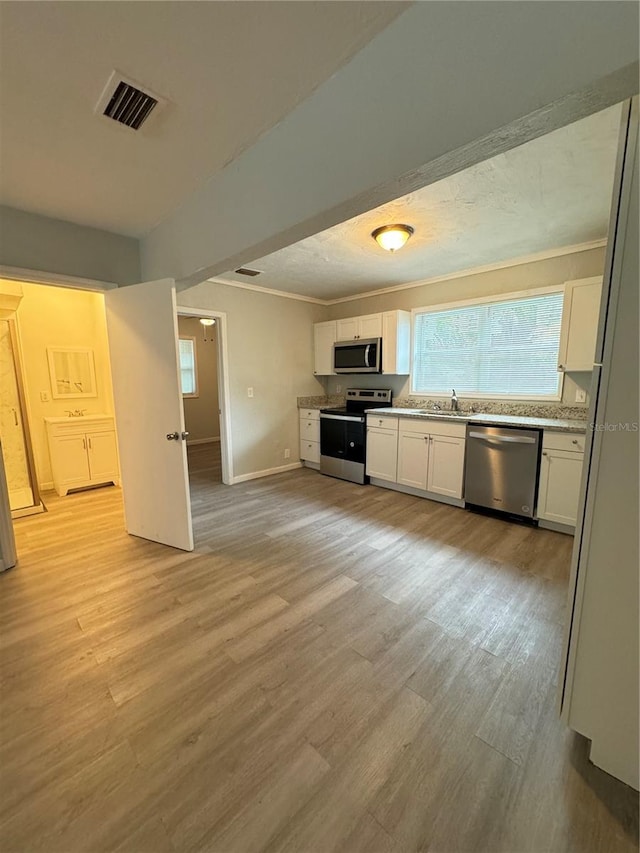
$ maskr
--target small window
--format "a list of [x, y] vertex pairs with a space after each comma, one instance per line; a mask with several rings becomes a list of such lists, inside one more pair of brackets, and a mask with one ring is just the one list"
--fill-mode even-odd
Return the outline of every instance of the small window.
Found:
[[197, 369], [195, 337], [179, 337], [179, 352], [180, 368], [181, 386], [183, 397], [198, 397]]
[[533, 294], [512, 294], [506, 298], [478, 300], [414, 311], [412, 386], [413, 394], [450, 395], [453, 387], [458, 394], [480, 397], [511, 397], [523, 399], [560, 399], [562, 378], [557, 369], [563, 302], [563, 290]]

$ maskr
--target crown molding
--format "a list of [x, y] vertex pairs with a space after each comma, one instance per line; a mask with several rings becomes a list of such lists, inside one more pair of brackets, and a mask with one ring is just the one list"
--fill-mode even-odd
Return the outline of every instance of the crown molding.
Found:
[[476, 275], [554, 258], [604, 247], [607, 243], [607, 239], [603, 238], [598, 240], [552, 249], [491, 264], [469, 268], [448, 274], [387, 287], [324, 301], [324, 305], [333, 305], [405, 290]]
[[208, 282], [261, 293], [279, 297], [321, 305], [329, 305], [331, 303], [324, 299], [263, 287], [256, 285], [225, 279], [221, 277], [212, 277], [205, 280]]
[[352, 295], [330, 299], [325, 299], [263, 287], [255, 284], [244, 283], [219, 277], [211, 277], [205, 281], [227, 286], [320, 305], [328, 306], [353, 301], [457, 279], [550, 259], [600, 248], [606, 246], [607, 238], [552, 249], [491, 264], [468, 268], [444, 275], [434, 277], [357, 293]]
[[96, 280], [73, 276], [46, 272], [24, 268], [0, 265], [0, 278], [20, 282], [59, 286], [84, 290], [89, 290], [102, 292], [119, 287], [116, 283]]

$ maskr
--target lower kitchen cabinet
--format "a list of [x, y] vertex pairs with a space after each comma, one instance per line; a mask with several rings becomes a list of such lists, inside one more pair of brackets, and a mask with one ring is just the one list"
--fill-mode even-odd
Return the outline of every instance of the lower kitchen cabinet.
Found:
[[396, 482], [397, 468], [398, 434], [397, 429], [374, 426], [367, 426], [367, 441], [366, 472], [368, 476], [390, 482]]
[[400, 427], [398, 443], [398, 473], [397, 480], [399, 484], [458, 499], [462, 499], [465, 449], [464, 426], [452, 424], [437, 424], [433, 422], [408, 421], [405, 427]]
[[85, 416], [80, 419], [58, 418], [45, 418], [49, 445], [54, 485], [55, 491], [63, 497], [71, 490], [109, 483], [117, 484], [119, 480], [117, 446], [114, 420], [107, 416]]
[[312, 464], [311, 466], [318, 466], [320, 462], [320, 429], [319, 410], [315, 409], [300, 410], [299, 416], [300, 432], [300, 457], [301, 461]]
[[577, 438], [569, 434], [557, 434], [544, 432], [540, 471], [537, 514], [540, 520], [573, 527], [576, 525], [583, 464], [584, 435]]

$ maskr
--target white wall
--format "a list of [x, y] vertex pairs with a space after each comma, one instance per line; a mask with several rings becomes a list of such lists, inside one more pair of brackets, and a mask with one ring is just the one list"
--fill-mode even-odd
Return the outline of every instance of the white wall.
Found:
[[[184, 306], [226, 312], [228, 321], [228, 360], [234, 477], [279, 467], [299, 460], [299, 447], [297, 395], [324, 394], [323, 384], [313, 377], [312, 324], [325, 318], [326, 309], [318, 305], [213, 283], [205, 282], [180, 294], [179, 303]], [[248, 387], [255, 389], [253, 399], [247, 396]], [[291, 455], [287, 461], [284, 456], [284, 448], [289, 448]]]
[[624, 2], [511, 3], [497, 2], [416, 2], [270, 132], [211, 179], [141, 241], [143, 276], [148, 280], [170, 276], [193, 284], [258, 258], [486, 158], [624, 99], [638, 90], [638, 5]]
[[186, 429], [189, 433], [189, 441], [199, 441], [220, 437], [220, 425], [218, 391], [218, 360], [217, 356], [218, 338], [216, 325], [206, 327], [206, 341], [203, 332], [204, 327], [200, 324], [199, 319], [178, 316], [179, 335], [195, 338], [198, 391], [198, 397], [183, 397], [183, 403]]
[[139, 244], [136, 239], [27, 212], [0, 205], [0, 264], [5, 266], [78, 277], [119, 284], [130, 284], [140, 281], [140, 265]]
[[[605, 248], [600, 248], [517, 265], [493, 271], [467, 275], [463, 277], [365, 298], [339, 303], [328, 308], [327, 319], [335, 319], [391, 310], [406, 310], [485, 296], [489, 296], [560, 284], [569, 280], [601, 275], [603, 271]], [[584, 405], [574, 402], [577, 387], [589, 392], [591, 372], [565, 375], [563, 394], [563, 402], [569, 405]], [[410, 395], [409, 377], [388, 378], [384, 376], [384, 384], [392, 388], [396, 397], [406, 397]], [[338, 385], [353, 384], [352, 376], [329, 377], [328, 388], [330, 393], [335, 392]], [[360, 377], [357, 382], [365, 386], [381, 386], [381, 377]]]

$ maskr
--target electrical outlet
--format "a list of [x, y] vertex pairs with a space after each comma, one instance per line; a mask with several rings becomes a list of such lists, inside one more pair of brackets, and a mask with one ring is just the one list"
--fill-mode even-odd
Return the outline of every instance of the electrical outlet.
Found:
[[339, 394], [342, 390], [342, 385], [338, 384], [337, 386], [336, 384], [336, 393], [338, 393]]
[[586, 391], [583, 389], [577, 388], [575, 394], [575, 402], [582, 403], [586, 402]]
[[40, 401], [44, 403], [49, 402], [49, 396], [47, 392], [45, 391], [41, 391], [40, 394]]
[[290, 449], [288, 448], [287, 447], [284, 451], [284, 457], [285, 459], [289, 459], [290, 457]]
[[248, 387], [247, 390], [247, 394], [248, 398], [253, 398], [254, 394], [254, 390], [253, 387]]

